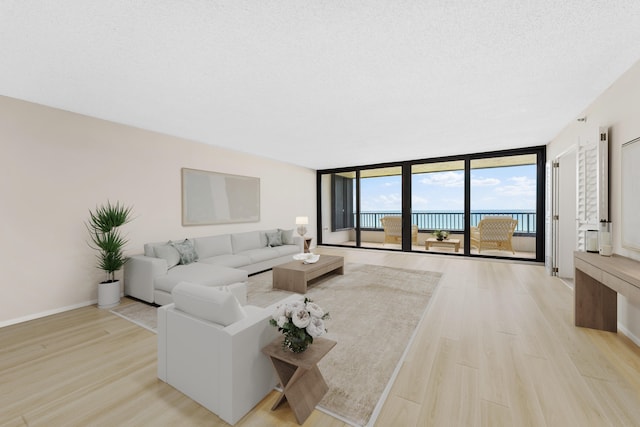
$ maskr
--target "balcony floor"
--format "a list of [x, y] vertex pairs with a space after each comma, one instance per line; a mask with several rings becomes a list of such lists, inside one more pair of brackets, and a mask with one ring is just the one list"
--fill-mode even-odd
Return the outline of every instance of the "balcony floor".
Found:
[[[514, 254], [508, 251], [498, 250], [492, 250], [484, 249], [480, 255], [493, 256], [507, 258], [530, 259], [536, 259], [536, 252], [518, 251]], [[419, 244], [417, 245], [412, 245], [412, 250], [418, 252], [448, 254], [454, 253], [453, 248], [441, 247], [432, 247], [427, 251], [424, 244]], [[402, 245], [389, 243], [384, 244], [379, 242], [363, 242], [361, 244], [361, 248], [373, 248], [393, 250], [400, 250]], [[356, 241], [346, 241], [340, 245], [356, 247]], [[475, 247], [471, 249], [471, 254], [478, 255], [478, 251]], [[459, 253], [463, 254], [463, 249], [461, 246]]]

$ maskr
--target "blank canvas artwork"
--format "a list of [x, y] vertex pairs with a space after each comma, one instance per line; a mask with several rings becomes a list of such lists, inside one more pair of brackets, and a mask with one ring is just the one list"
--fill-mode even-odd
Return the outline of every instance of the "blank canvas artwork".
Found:
[[256, 222], [260, 220], [260, 182], [259, 178], [182, 168], [182, 225], [203, 225], [248, 222]]
[[640, 190], [638, 190], [638, 184], [640, 181], [640, 138], [637, 138], [622, 145], [622, 151], [621, 159], [622, 169], [622, 190], [621, 194], [622, 214], [622, 225], [621, 230], [622, 242], [622, 246], [634, 250], [640, 250]]

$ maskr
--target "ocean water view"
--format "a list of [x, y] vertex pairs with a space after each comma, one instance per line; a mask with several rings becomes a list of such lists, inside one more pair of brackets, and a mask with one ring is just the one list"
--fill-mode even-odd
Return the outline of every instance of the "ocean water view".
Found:
[[[429, 232], [435, 230], [457, 231], [462, 232], [464, 229], [464, 212], [453, 210], [417, 210], [412, 212], [412, 224], [417, 225], [419, 230], [425, 232]], [[496, 210], [471, 210], [471, 226], [476, 226], [483, 217], [499, 215], [509, 216], [519, 221], [515, 232], [519, 234], [535, 234], [536, 230], [536, 214], [535, 210], [516, 209], [500, 209]], [[360, 213], [360, 227], [363, 229], [381, 229], [380, 219], [385, 216], [398, 216], [402, 214], [399, 210], [377, 211], [372, 210]], [[354, 214], [354, 224], [356, 218], [357, 214]]]

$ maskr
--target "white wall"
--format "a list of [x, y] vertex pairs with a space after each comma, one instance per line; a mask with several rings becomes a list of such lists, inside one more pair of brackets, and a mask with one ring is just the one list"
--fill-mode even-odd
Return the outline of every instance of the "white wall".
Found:
[[[129, 237], [128, 254], [140, 253], [145, 242], [184, 238], [238, 231], [275, 228], [295, 228], [295, 216], [306, 215], [310, 220], [308, 236], [315, 237], [316, 226], [315, 171], [305, 168], [75, 114], [0, 96], [0, 138], [2, 150], [0, 154], [0, 231], [3, 241], [1, 252], [2, 294], [0, 301], [0, 326], [88, 304], [97, 299], [97, 283], [103, 279], [103, 273], [95, 267], [95, 253], [87, 245], [87, 234], [84, 224], [89, 209], [110, 200], [133, 206], [135, 220], [124, 228]], [[188, 227], [181, 226], [181, 171], [183, 167], [259, 177], [261, 194], [261, 218], [259, 223]]]
[[[621, 144], [640, 136], [640, 62], [638, 62], [600, 96], [584, 111], [575, 118], [586, 116], [586, 122], [571, 122], [548, 146], [547, 157], [552, 159], [579, 142], [597, 140], [599, 126], [608, 127], [610, 140], [609, 162], [610, 180], [610, 218], [613, 229], [614, 253], [640, 260], [640, 252], [629, 250], [621, 246]], [[630, 303], [624, 297], [618, 296], [618, 319], [622, 330], [633, 338], [636, 342], [640, 342], [640, 305]]]

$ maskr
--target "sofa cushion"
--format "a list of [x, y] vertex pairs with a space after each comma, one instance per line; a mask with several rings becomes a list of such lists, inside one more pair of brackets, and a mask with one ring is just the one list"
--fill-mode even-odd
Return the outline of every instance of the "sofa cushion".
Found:
[[291, 254], [291, 255], [295, 254], [300, 253], [300, 248], [296, 245], [285, 245], [274, 248], [277, 252], [279, 256], [287, 255]]
[[278, 229], [281, 233], [282, 237], [282, 243], [285, 245], [289, 245], [294, 244], [293, 237], [293, 229], [288, 230]]
[[230, 255], [220, 255], [204, 259], [200, 259], [199, 262], [208, 264], [221, 266], [234, 268], [237, 267], [242, 267], [252, 263], [251, 259], [247, 256], [240, 254], [234, 254]]
[[280, 231], [270, 233], [266, 233], [267, 241], [267, 246], [271, 247], [282, 246], [283, 242], [282, 241], [282, 235]]
[[222, 286], [238, 282], [245, 282], [248, 277], [247, 272], [243, 270], [221, 266], [217, 266], [204, 263], [196, 262], [188, 265], [178, 265], [168, 271], [166, 275], [159, 276], [154, 279], [154, 285], [155, 289], [170, 293], [179, 282], [184, 281], [209, 286]]
[[186, 238], [183, 242], [169, 242], [179, 252], [180, 256], [180, 264], [186, 265], [198, 260], [198, 255], [195, 249], [194, 242]]
[[195, 246], [199, 259], [203, 259], [221, 255], [232, 254], [231, 236], [227, 234], [222, 235], [203, 237], [194, 238]]
[[280, 256], [276, 248], [265, 247], [265, 248], [256, 249], [245, 251], [240, 255], [249, 257], [252, 263], [256, 263], [276, 258]]
[[246, 317], [244, 310], [233, 294], [228, 289], [217, 287], [209, 287], [187, 282], [181, 282], [175, 286], [172, 292], [173, 300], [176, 308], [182, 311], [201, 319], [207, 320], [221, 325], [227, 326]]
[[231, 235], [232, 245], [234, 254], [240, 253], [248, 250], [261, 248], [266, 246], [266, 243], [264, 244], [261, 243], [260, 235], [260, 231], [252, 231], [254, 232], [235, 233]]
[[172, 268], [180, 263], [180, 255], [176, 248], [169, 243], [165, 243], [167, 244], [153, 246], [153, 250], [155, 258], [161, 258], [166, 260], [168, 269]]

